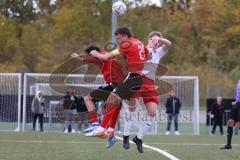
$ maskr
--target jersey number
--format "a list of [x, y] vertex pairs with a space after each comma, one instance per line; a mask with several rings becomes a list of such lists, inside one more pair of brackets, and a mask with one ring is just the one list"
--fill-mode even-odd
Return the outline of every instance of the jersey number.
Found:
[[145, 54], [144, 45], [143, 44], [139, 44], [138, 46], [139, 54], [141, 60], [145, 60]]

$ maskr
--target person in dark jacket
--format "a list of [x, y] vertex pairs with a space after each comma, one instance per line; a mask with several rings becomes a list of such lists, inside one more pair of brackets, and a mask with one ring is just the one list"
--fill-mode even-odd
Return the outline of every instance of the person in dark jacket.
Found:
[[215, 134], [216, 126], [219, 125], [221, 135], [223, 135], [223, 122], [222, 124], [223, 119], [222, 104], [222, 97], [218, 96], [220, 97], [217, 97], [217, 102], [213, 103], [213, 105], [211, 107], [210, 112], [213, 116], [214, 121], [212, 130], [212, 134]]
[[43, 94], [39, 91], [38, 91], [36, 96], [33, 100], [31, 107], [31, 111], [33, 116], [33, 131], [36, 131], [36, 127], [35, 129], [37, 119], [39, 119], [40, 127], [40, 131], [43, 132], [43, 118], [45, 106], [45, 99], [43, 98]]
[[78, 127], [79, 133], [88, 127], [88, 122], [89, 120], [88, 115], [88, 111], [86, 106], [84, 100], [83, 96], [78, 96], [77, 99], [77, 105], [78, 121]]
[[171, 96], [167, 99], [166, 103], [165, 107], [166, 106], [167, 122], [167, 130], [165, 134], [165, 135], [169, 135], [170, 133], [170, 131], [172, 120], [174, 120], [175, 128], [175, 135], [180, 135], [179, 131], [178, 130], [178, 116], [181, 106], [181, 104], [179, 98], [176, 97], [176, 95], [175, 91], [172, 90], [170, 94]]
[[69, 87], [67, 91], [65, 97], [64, 95], [63, 105], [65, 121], [64, 128], [64, 132], [66, 133], [70, 132], [75, 133], [76, 131], [76, 125], [73, 124], [75, 124], [75, 120], [76, 116], [75, 116], [77, 113], [77, 98], [74, 93], [74, 89], [73, 87]]

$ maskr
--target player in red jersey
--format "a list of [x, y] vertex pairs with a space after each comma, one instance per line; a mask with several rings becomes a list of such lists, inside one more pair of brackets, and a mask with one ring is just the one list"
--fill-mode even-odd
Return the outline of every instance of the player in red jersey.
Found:
[[[146, 107], [147, 113], [149, 117], [146, 121], [142, 122], [140, 126], [139, 125], [139, 130], [135, 138], [134, 137], [134, 142], [137, 144], [138, 150], [141, 154], [143, 151], [142, 144], [142, 140], [145, 134], [150, 128], [152, 123], [151, 124], [151, 120], [152, 118], [153, 120], [156, 115], [156, 111], [158, 103], [158, 99], [159, 95], [157, 91], [157, 87], [155, 84], [155, 74], [157, 70], [159, 64], [162, 57], [167, 53], [171, 46], [171, 42], [167, 39], [163, 38], [161, 33], [156, 31], [154, 31], [149, 34], [148, 43], [148, 48], [151, 53], [153, 58], [147, 61], [144, 67], [143, 83], [141, 87], [137, 92], [136, 98], [137, 97], [142, 97], [144, 103]], [[123, 148], [128, 149], [129, 149], [129, 133], [131, 125], [131, 120], [126, 120], [124, 124], [123, 143]], [[129, 106], [129, 110], [130, 112], [134, 112], [136, 108], [136, 102], [135, 104], [133, 100]]]
[[[171, 45], [171, 42], [166, 39], [161, 38], [161, 33], [157, 32], [152, 32], [149, 37], [149, 42], [148, 47], [154, 57], [154, 59], [149, 60], [147, 64], [145, 64], [144, 69], [145, 73], [142, 77], [142, 84], [139, 90], [138, 90], [132, 95], [130, 100], [129, 101], [129, 110], [134, 111], [136, 108], [136, 102], [140, 96], [143, 100], [147, 110], [147, 114], [150, 116], [148, 121], [144, 121], [141, 125], [137, 134], [133, 140], [136, 144], [139, 152], [143, 154], [142, 141], [143, 137], [147, 131], [148, 131], [151, 126], [151, 119], [154, 119], [158, 102], [158, 98], [159, 94], [158, 94], [156, 89], [157, 89], [154, 83], [155, 79], [155, 75], [158, 65], [159, 62], [162, 56], [166, 54], [166, 53], [169, 49]], [[123, 141], [123, 146], [125, 149], [129, 149], [129, 134], [124, 134]], [[124, 131], [129, 130], [130, 130], [130, 126], [126, 127], [125, 125], [124, 127]], [[159, 46], [159, 43], [161, 43], [161, 46]], [[127, 43], [124, 45], [128, 45]]]
[[[92, 124], [92, 126], [84, 130], [84, 132], [90, 132], [95, 129], [99, 126], [95, 104], [94, 104], [93, 100], [95, 101], [102, 100], [106, 100], [111, 92], [113, 91], [115, 85], [116, 86], [123, 78], [123, 74], [121, 70], [121, 65], [119, 61], [117, 60], [112, 59], [104, 60], [100, 60], [97, 58], [90, 55], [89, 54], [92, 50], [96, 50], [97, 51], [101, 54], [106, 54], [108, 53], [104, 51], [100, 51], [100, 47], [97, 47], [99, 46], [92, 44], [94, 45], [90, 45], [85, 49], [85, 53], [88, 55], [83, 55], [79, 56], [78, 54], [74, 53], [70, 57], [77, 58], [86, 63], [91, 63], [96, 65], [99, 69], [104, 78], [106, 85], [101, 86], [97, 89], [93, 91], [88, 95], [84, 97], [84, 99], [88, 112], [89, 118]], [[114, 127], [117, 120], [118, 119], [112, 119], [109, 125], [110, 127]], [[121, 108], [116, 108], [119, 109]]]
[[[142, 42], [136, 39], [132, 38], [131, 34], [128, 28], [123, 27], [116, 30], [115, 33], [116, 38], [120, 44], [117, 50], [106, 54], [101, 54], [96, 51], [92, 51], [90, 54], [102, 60], [106, 60], [120, 54], [123, 55], [127, 62], [126, 67], [128, 73], [125, 78], [108, 97], [106, 108], [106, 113], [103, 118], [101, 125], [97, 129], [93, 131], [87, 135], [92, 136], [102, 135], [105, 131], [106, 125], [111, 118], [115, 118], [119, 115], [113, 112], [113, 109], [120, 108], [121, 104], [121, 100], [126, 99], [131, 99], [135, 92], [141, 87], [142, 83], [142, 71], [144, 67], [145, 60], [152, 58], [147, 49]], [[114, 137], [114, 129], [112, 128], [111, 130], [107, 130], [106, 134], [107, 134], [110, 140]]]

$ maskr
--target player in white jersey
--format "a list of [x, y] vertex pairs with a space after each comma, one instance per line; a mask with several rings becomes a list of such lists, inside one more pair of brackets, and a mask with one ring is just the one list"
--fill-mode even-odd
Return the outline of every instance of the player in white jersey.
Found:
[[[161, 59], [167, 53], [171, 46], [171, 42], [163, 37], [161, 33], [156, 31], [154, 31], [149, 34], [148, 39], [148, 46], [147, 46], [149, 50], [152, 55], [152, 59], [148, 60], [145, 65], [143, 71], [145, 75], [146, 85], [144, 93], [148, 97], [144, 96], [143, 98], [147, 111], [148, 115], [152, 118], [154, 118], [156, 114], [156, 110], [158, 103], [158, 95], [154, 93], [156, 93], [155, 84], [154, 85], [156, 72]], [[151, 125], [151, 120], [143, 122], [140, 126], [139, 130], [136, 136], [133, 140], [136, 143], [138, 151], [141, 153], [143, 152], [142, 145], [142, 141], [143, 137], [148, 130], [150, 129]], [[130, 148], [129, 141], [130, 130], [132, 121], [128, 119], [125, 118], [123, 138], [123, 148], [128, 149]], [[133, 113], [136, 109], [136, 100], [132, 99], [129, 103], [129, 111]]]

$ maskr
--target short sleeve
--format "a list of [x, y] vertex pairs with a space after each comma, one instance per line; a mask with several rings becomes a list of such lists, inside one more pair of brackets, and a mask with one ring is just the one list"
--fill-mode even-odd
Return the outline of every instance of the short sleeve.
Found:
[[129, 51], [129, 50], [133, 44], [132, 45], [131, 41], [127, 40], [128, 41], [125, 41], [121, 43], [120, 44], [118, 48], [118, 49], [120, 53], [121, 54], [122, 54]]
[[166, 55], [164, 54], [168, 53], [164, 51], [162, 47], [161, 47], [157, 49], [157, 53], [159, 54], [160, 59], [164, 56]]
[[82, 55], [79, 57], [83, 58], [83, 62], [88, 63], [101, 64], [102, 63], [101, 60], [98, 59], [98, 58], [88, 55]]

